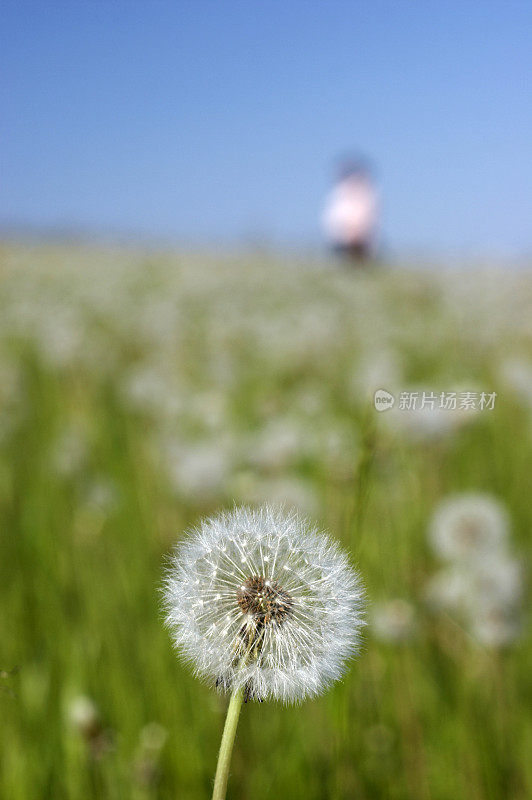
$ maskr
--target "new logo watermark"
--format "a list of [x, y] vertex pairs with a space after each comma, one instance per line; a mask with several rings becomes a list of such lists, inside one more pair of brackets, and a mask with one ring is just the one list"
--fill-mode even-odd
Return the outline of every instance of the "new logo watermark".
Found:
[[374, 398], [374, 404], [377, 411], [385, 411], [390, 409], [394, 406], [395, 398], [393, 394], [384, 389], [379, 389], [375, 391]]

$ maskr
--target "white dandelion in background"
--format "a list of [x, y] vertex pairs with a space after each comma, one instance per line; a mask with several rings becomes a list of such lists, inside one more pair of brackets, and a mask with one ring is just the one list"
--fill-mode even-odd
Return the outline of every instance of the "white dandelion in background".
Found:
[[416, 631], [416, 614], [413, 605], [407, 601], [399, 598], [394, 599], [377, 604], [372, 613], [372, 625], [374, 634], [379, 641], [390, 643], [398, 643], [410, 640], [414, 635]]
[[482, 598], [483, 602], [492, 605], [511, 607], [516, 607], [522, 603], [524, 592], [524, 568], [520, 558], [510, 554], [502, 552], [480, 559], [474, 570], [469, 572], [469, 581], [474, 585], [477, 596]]
[[439, 571], [430, 579], [425, 592], [425, 598], [432, 611], [446, 611], [458, 615], [466, 624], [469, 629], [476, 631], [493, 631], [493, 635], [481, 633], [477, 638], [485, 644], [495, 643], [497, 639], [502, 643], [508, 643], [520, 629], [518, 622], [520, 618], [524, 591], [524, 585], [522, 565], [520, 561], [504, 553], [500, 553], [468, 564], [456, 564]]
[[504, 647], [518, 639], [523, 629], [524, 576], [521, 562], [518, 558], [505, 554], [499, 554], [495, 557], [481, 559], [474, 569], [470, 571], [470, 579], [471, 591], [468, 597], [467, 611], [472, 634], [483, 644], [488, 647]]
[[448, 498], [436, 510], [429, 532], [435, 551], [449, 563], [431, 578], [425, 590], [425, 599], [432, 610], [449, 612], [457, 616], [475, 638], [484, 646], [497, 648], [509, 645], [519, 637], [523, 629], [524, 569], [520, 559], [510, 552], [509, 518], [503, 506], [491, 496], [470, 493]]
[[341, 676], [348, 659], [358, 651], [362, 619], [363, 592], [359, 578], [338, 546], [299, 515], [267, 506], [258, 510], [242, 507], [205, 520], [177, 546], [165, 583], [166, 618], [178, 650], [200, 676], [232, 694], [221, 747], [213, 798], [224, 798], [231, 751], [242, 701], [249, 699], [278, 699], [289, 703], [320, 693]]
[[105, 729], [99, 710], [91, 698], [83, 695], [79, 695], [71, 699], [66, 708], [66, 716], [70, 725], [83, 739], [92, 758], [99, 759], [109, 750], [112, 744], [110, 731]]
[[512, 605], [485, 604], [480, 606], [471, 621], [471, 631], [473, 636], [483, 645], [490, 648], [502, 648], [510, 645], [518, 639], [523, 632], [523, 621], [520, 609]]
[[469, 570], [464, 569], [461, 564], [453, 564], [440, 570], [432, 576], [425, 587], [424, 598], [430, 609], [434, 611], [449, 611], [458, 612], [466, 603], [471, 591], [471, 584], [469, 578]]
[[532, 362], [524, 356], [516, 355], [506, 359], [502, 362], [499, 368], [499, 376], [503, 384], [521, 398], [521, 399], [528, 407], [532, 407]]
[[84, 695], [80, 695], [73, 698], [70, 702], [67, 709], [67, 716], [71, 726], [89, 740], [101, 730], [101, 721], [99, 712], [94, 702], [88, 697]]
[[430, 538], [435, 551], [441, 557], [447, 560], [466, 559], [477, 559], [502, 547], [508, 535], [509, 525], [508, 515], [502, 505], [493, 497], [480, 493], [464, 493], [445, 499], [435, 511], [430, 530]]

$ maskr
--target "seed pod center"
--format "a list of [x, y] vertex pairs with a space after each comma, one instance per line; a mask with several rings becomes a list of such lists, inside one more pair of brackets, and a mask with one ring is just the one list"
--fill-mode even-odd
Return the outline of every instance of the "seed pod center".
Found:
[[243, 613], [251, 615], [258, 626], [266, 625], [272, 622], [281, 623], [291, 611], [293, 604], [292, 598], [288, 592], [282, 588], [277, 581], [267, 579], [262, 576], [252, 576], [247, 579], [237, 591], [237, 601]]

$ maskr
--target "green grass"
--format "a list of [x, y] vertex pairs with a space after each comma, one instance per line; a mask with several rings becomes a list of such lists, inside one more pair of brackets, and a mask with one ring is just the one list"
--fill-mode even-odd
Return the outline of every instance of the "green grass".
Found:
[[[402, 644], [383, 644], [367, 629], [361, 655], [329, 694], [296, 707], [250, 703], [242, 711], [229, 786], [228, 798], [450, 800], [524, 800], [532, 796], [532, 643], [528, 630], [510, 647], [499, 650], [480, 645], [452, 616], [429, 613], [423, 602], [424, 584], [439, 566], [427, 543], [426, 529], [436, 503], [448, 494], [470, 488], [490, 492], [505, 504], [512, 518], [512, 546], [527, 560], [530, 556], [530, 475], [532, 471], [530, 409], [499, 382], [497, 364], [514, 352], [531, 359], [532, 338], [523, 300], [532, 296], [532, 278], [499, 278], [507, 294], [471, 306], [436, 276], [413, 273], [355, 275], [286, 269], [281, 265], [121, 252], [4, 246], [0, 276], [0, 381], [4, 387], [15, 372], [15, 389], [4, 392], [0, 436], [1, 591], [0, 646], [1, 730], [0, 797], [12, 800], [209, 798], [227, 700], [197, 681], [177, 658], [162, 622], [159, 591], [165, 559], [178, 536], [202, 515], [241, 500], [241, 487], [291, 477], [303, 483], [314, 502], [313, 515], [349, 549], [365, 580], [370, 604], [396, 596], [409, 600], [417, 610], [417, 635]], [[443, 439], [416, 442], [388, 430], [365, 400], [351, 402], [347, 384], [359, 358], [391, 346], [402, 362], [404, 382], [452, 389], [455, 382], [499, 391], [496, 408]], [[343, 464], [341, 447], [330, 460], [301, 449], [287, 465], [263, 467], [241, 458], [240, 444], [269, 420], [288, 415], [305, 421], [310, 435], [339, 429], [348, 454]], [[195, 442], [228, 437], [236, 456], [215, 488], [204, 494], [174, 486], [165, 467], [164, 447], [174, 436], [193, 453]], [[171, 376], [181, 403], [175, 414], [124, 401], [124, 377], [138, 363], [154, 363], [161, 374]], [[78, 695], [90, 697], [100, 713], [101, 728], [91, 742], [68, 721], [70, 703]], [[81, 455], [58, 469], [56, 452], [66, 431], [73, 431], [83, 444]], [[168, 732], [161, 750], [152, 754], [140, 745], [142, 728], [155, 721]], [[196, 410], [213, 385], [224, 410], [216, 422]], [[70, 314], [58, 342], [46, 326], [66, 313]], [[298, 403], [301, 391], [319, 400], [315, 413]], [[323, 332], [310, 339], [306, 313]], [[110, 496], [94, 500], [95, 487], [103, 485]]]

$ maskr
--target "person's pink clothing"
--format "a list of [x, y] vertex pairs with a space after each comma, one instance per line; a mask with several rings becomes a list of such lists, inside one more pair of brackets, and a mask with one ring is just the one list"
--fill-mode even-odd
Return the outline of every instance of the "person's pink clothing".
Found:
[[343, 247], [350, 247], [354, 245], [361, 244], [369, 246], [374, 236], [377, 218], [377, 197], [375, 189], [368, 179], [357, 176], [348, 176], [339, 182], [329, 195], [323, 216], [323, 223], [326, 234], [333, 245]]

